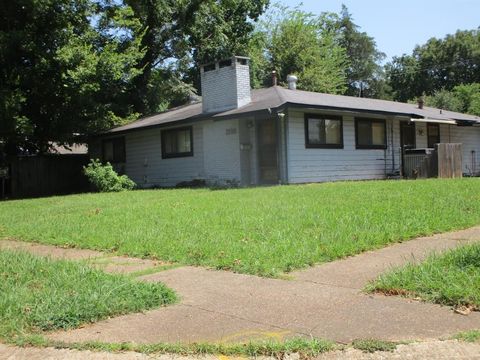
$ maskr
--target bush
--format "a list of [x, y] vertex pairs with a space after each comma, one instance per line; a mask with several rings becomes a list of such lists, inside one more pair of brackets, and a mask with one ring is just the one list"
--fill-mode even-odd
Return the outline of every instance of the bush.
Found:
[[133, 189], [136, 185], [134, 182], [125, 175], [119, 176], [117, 172], [113, 168], [109, 162], [103, 164], [98, 160], [91, 159], [89, 164], [84, 167], [84, 172], [91, 184], [100, 192], [116, 192]]

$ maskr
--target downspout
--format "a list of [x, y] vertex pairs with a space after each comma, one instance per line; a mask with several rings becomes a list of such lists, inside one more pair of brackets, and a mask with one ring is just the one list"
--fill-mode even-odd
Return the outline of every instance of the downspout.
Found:
[[289, 117], [288, 116], [288, 111], [287, 114], [285, 118], [284, 119], [284, 132], [285, 138], [284, 140], [285, 144], [284, 148], [285, 154], [285, 183], [288, 184], [289, 184], [289, 177], [288, 172], [289, 174], [288, 163], [288, 148], [287, 150], [288, 142], [288, 121]]
[[287, 138], [286, 129], [287, 131], [286, 124], [286, 115], [284, 111], [280, 110], [277, 111], [277, 116], [279, 120], [280, 126], [281, 138], [283, 142], [283, 166], [284, 172], [283, 176], [284, 178], [282, 182], [282, 183], [287, 184], [288, 182], [288, 175], [287, 154]]
[[390, 124], [391, 142], [392, 163], [392, 172], [391, 170], [392, 175], [395, 174], [395, 155], [394, 136], [394, 121], [395, 120], [391, 119]]

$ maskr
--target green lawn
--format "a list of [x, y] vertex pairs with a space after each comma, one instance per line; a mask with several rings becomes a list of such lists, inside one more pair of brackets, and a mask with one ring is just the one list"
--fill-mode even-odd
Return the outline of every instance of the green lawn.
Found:
[[480, 244], [476, 243], [451, 250], [443, 254], [430, 256], [427, 260], [419, 264], [409, 264], [403, 267], [388, 272], [367, 287], [368, 290], [390, 294], [398, 294], [413, 297], [418, 297], [427, 301], [447, 305], [458, 306], [462, 305], [471, 306], [476, 309], [480, 310]]
[[380, 181], [350, 182], [224, 190], [195, 189], [155, 190], [100, 194], [88, 194], [6, 202], [0, 203], [0, 236], [47, 243], [110, 251], [142, 257], [153, 257], [185, 264], [203, 265], [266, 276], [276, 276], [290, 270], [328, 261], [420, 235], [424, 235], [472, 226], [480, 223], [480, 178], [454, 180]]
[[45, 331], [77, 327], [81, 324], [100, 320], [110, 316], [149, 309], [174, 302], [177, 298], [173, 292], [161, 284], [140, 283], [126, 276], [107, 274], [78, 263], [63, 261], [57, 261], [20, 252], [1, 250], [0, 255], [0, 339], [13, 342], [17, 338], [25, 337]]

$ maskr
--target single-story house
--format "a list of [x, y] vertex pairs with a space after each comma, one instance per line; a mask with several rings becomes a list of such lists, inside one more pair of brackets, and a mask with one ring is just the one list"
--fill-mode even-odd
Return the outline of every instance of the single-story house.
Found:
[[95, 139], [89, 146], [90, 156], [112, 162], [119, 171], [128, 175], [139, 187], [172, 186], [184, 181], [203, 180], [207, 183], [234, 183], [242, 186], [281, 183], [285, 184], [360, 179], [382, 179], [400, 174], [403, 147], [422, 149], [433, 148], [436, 143], [462, 143], [462, 167], [466, 174], [474, 175], [480, 172], [480, 117], [411, 104], [296, 90], [296, 77], [290, 77], [288, 88], [277, 86], [255, 90], [250, 90], [249, 59], [242, 57], [233, 58], [201, 66], [202, 100], [135, 121], [129, 124], [111, 129]]

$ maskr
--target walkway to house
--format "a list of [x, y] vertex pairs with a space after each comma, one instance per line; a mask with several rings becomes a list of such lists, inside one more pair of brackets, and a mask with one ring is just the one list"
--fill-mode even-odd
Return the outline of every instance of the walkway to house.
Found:
[[[147, 312], [116, 317], [74, 330], [49, 334], [52, 339], [70, 342], [89, 341], [150, 343], [157, 342], [232, 342], [267, 338], [280, 340], [294, 336], [312, 336], [346, 343], [359, 338], [372, 338], [390, 340], [400, 340], [437, 339], [461, 331], [480, 328], [480, 312], [474, 312], [466, 316], [455, 313], [451, 308], [397, 297], [364, 294], [361, 290], [366, 283], [392, 266], [420, 260], [433, 251], [440, 251], [480, 239], [480, 226], [466, 230], [416, 239], [334, 262], [291, 273], [292, 280], [269, 279], [253, 276], [186, 266], [152, 273], [139, 278], [144, 281], [160, 281], [172, 288], [182, 297], [179, 304]], [[0, 243], [0, 247], [18, 247], [35, 253], [68, 258], [87, 259], [111, 272], [126, 272], [150, 269], [163, 264], [154, 261], [117, 257], [107, 257], [103, 254], [87, 250], [60, 249], [49, 246], [9, 241]]]

